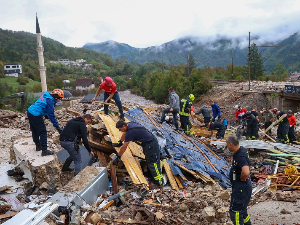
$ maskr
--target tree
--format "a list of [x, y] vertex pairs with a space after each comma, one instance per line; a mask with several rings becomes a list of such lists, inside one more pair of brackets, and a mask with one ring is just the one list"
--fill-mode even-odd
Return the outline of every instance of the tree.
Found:
[[[264, 75], [264, 68], [263, 61], [261, 55], [258, 51], [258, 49], [255, 43], [253, 43], [250, 48], [250, 78], [253, 80], [257, 80], [261, 79]], [[248, 66], [247, 69], [249, 68]]]
[[270, 70], [272, 76], [274, 76], [274, 81], [282, 81], [286, 80], [286, 79], [288, 76], [288, 72], [287, 70], [283, 65], [276, 63], [275, 67]]

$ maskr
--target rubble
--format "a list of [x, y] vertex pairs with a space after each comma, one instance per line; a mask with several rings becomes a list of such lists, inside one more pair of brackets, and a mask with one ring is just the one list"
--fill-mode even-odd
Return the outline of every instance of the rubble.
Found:
[[[228, 212], [229, 208], [231, 188], [223, 182], [226, 178], [231, 161], [231, 156], [226, 149], [212, 146], [210, 142], [204, 139], [184, 137], [178, 136], [168, 124], [157, 124], [153, 121], [161, 116], [161, 110], [167, 107], [167, 105], [157, 105], [152, 102], [143, 105], [136, 101], [128, 103], [120, 91], [123, 103], [126, 107], [134, 110], [127, 112], [127, 118], [139, 122], [151, 130], [158, 130], [167, 141], [166, 146], [171, 149], [166, 155], [172, 155], [163, 162], [163, 170], [166, 175], [167, 184], [161, 189], [149, 189], [146, 195], [141, 194], [141, 188], [146, 187], [152, 182], [151, 178], [145, 177], [145, 183], [135, 184], [134, 175], [121, 163], [113, 170], [109, 155], [115, 151], [110, 145], [117, 137], [112, 129], [104, 122], [100, 106], [95, 103], [88, 104], [89, 112], [94, 115], [93, 125], [89, 127], [89, 140], [93, 149], [97, 155], [96, 164], [107, 168], [109, 179], [115, 174], [117, 182], [118, 197], [116, 197], [115, 184], [99, 195], [93, 203], [80, 205], [80, 207], [72, 210], [72, 224], [200, 224], [231, 224]], [[287, 148], [273, 143], [272, 150], [257, 150], [250, 148], [251, 171], [253, 175], [252, 180], [254, 186], [272, 176], [270, 188], [257, 194], [251, 199], [249, 212], [253, 224], [269, 223], [261, 221], [274, 221], [267, 219], [263, 220], [264, 214], [269, 213], [269, 218], [273, 218], [271, 214], [277, 214], [278, 220], [298, 222], [292, 218], [299, 218], [299, 203], [300, 195], [298, 190], [299, 184], [298, 174], [299, 164], [299, 157], [296, 152], [284, 152]], [[220, 104], [223, 115], [234, 120], [236, 106], [241, 104], [245, 107], [250, 107], [255, 104], [263, 108], [264, 100], [258, 91], [266, 89], [284, 88], [284, 82], [275, 85], [274, 82], [252, 82], [250, 92], [247, 88], [248, 83], [240, 83], [214, 88], [206, 96], [202, 96], [195, 104], [195, 112], [213, 96], [215, 101]], [[44, 172], [38, 174], [38, 185], [33, 190], [33, 194], [28, 196], [29, 204], [33, 207], [52, 198], [54, 193], [50, 194], [46, 192], [54, 187], [60, 192], [80, 192], [87, 185], [88, 176], [79, 174], [73, 178], [71, 174], [60, 174], [61, 162], [56, 162], [50, 166], [46, 166]], [[12, 153], [13, 144], [16, 144], [27, 138], [20, 146], [29, 146], [31, 137], [26, 114], [0, 110], [1, 121], [0, 126], [0, 132], [2, 140], [0, 158], [1, 162], [8, 162], [15, 163], [14, 157], [9, 157], [8, 153]], [[62, 125], [75, 116], [72, 112], [80, 114], [83, 108], [83, 104], [79, 103], [68, 108], [55, 111], [56, 116]], [[49, 138], [48, 145], [57, 152], [61, 148], [57, 143], [58, 135], [49, 120], [45, 120]], [[4, 199], [0, 205], [0, 214], [10, 216], [11, 205]], [[147, 172], [142, 163], [142, 156], [137, 150], [133, 150], [133, 160], [139, 158], [140, 166], [145, 176]], [[94, 177], [99, 173], [92, 167], [86, 167], [84, 173]], [[20, 194], [25, 188], [19, 188], [16, 199], [20, 199], [20, 204], [24, 204], [25, 194]], [[153, 109], [143, 114], [136, 114], [140, 106]], [[48, 216], [46, 220], [49, 224], [55, 224], [57, 219], [53, 216]], [[280, 160], [277, 176], [273, 175], [276, 160]], [[65, 212], [58, 218], [66, 222], [69, 214]], [[5, 193], [7, 195], [11, 188], [3, 187], [0, 197]], [[279, 202], [286, 204], [293, 204], [283, 207], [273, 208]], [[298, 170], [284, 171], [292, 165]], [[115, 122], [118, 116], [111, 114], [110, 118]], [[116, 106], [111, 105], [109, 110], [118, 111]], [[192, 124], [202, 126], [201, 121], [197, 121]], [[51, 180], [47, 174], [56, 174]], [[274, 210], [269, 212], [268, 206]], [[188, 152], [193, 150], [193, 156]], [[11, 127], [19, 129], [13, 131]], [[220, 158], [215, 161], [216, 155]], [[291, 144], [290, 148], [296, 146]], [[146, 118], [148, 112], [150, 116]], [[220, 177], [216, 176], [220, 172]]]

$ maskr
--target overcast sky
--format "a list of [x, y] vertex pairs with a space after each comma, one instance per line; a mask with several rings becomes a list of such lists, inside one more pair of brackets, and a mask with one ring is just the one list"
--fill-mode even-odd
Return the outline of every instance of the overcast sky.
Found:
[[192, 36], [212, 38], [218, 35], [224, 35], [228, 37], [248, 37], [249, 32], [262, 38], [267, 41], [273, 41], [280, 40], [289, 36], [300, 30], [300, 0], [179, 0], [73, 0], [0, 0], [0, 28], [5, 29], [35, 33], [35, 16], [37, 11], [42, 36], [49, 37], [60, 42], [69, 47], [81, 47], [88, 42], [97, 43], [112, 40], [141, 48], [157, 45], [185, 36]]

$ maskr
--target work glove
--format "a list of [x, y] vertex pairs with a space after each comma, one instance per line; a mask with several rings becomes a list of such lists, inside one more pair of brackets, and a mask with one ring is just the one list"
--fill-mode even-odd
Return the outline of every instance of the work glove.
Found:
[[63, 130], [63, 128], [59, 126], [55, 127], [59, 134], [61, 134], [61, 133]]
[[218, 115], [217, 117], [215, 117], [216, 122], [218, 119]]
[[112, 147], [121, 147], [123, 144], [121, 140], [120, 140], [116, 143], [112, 143]]

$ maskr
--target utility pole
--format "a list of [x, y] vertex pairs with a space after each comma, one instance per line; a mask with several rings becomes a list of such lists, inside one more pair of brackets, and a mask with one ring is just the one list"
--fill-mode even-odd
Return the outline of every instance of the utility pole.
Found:
[[251, 56], [250, 41], [250, 31], [249, 34], [249, 48], [248, 59], [248, 63], [249, 77], [249, 91], [250, 89], [250, 84], [251, 76], [250, 78], [251, 74], [250, 76], [251, 72], [250, 63]]
[[232, 56], [232, 80], [233, 78], [233, 50], [231, 50]]
[[189, 65], [190, 67], [189, 56], [189, 51], [188, 53], [187, 61], [188, 65], [188, 75], [190, 78], [190, 72]]

